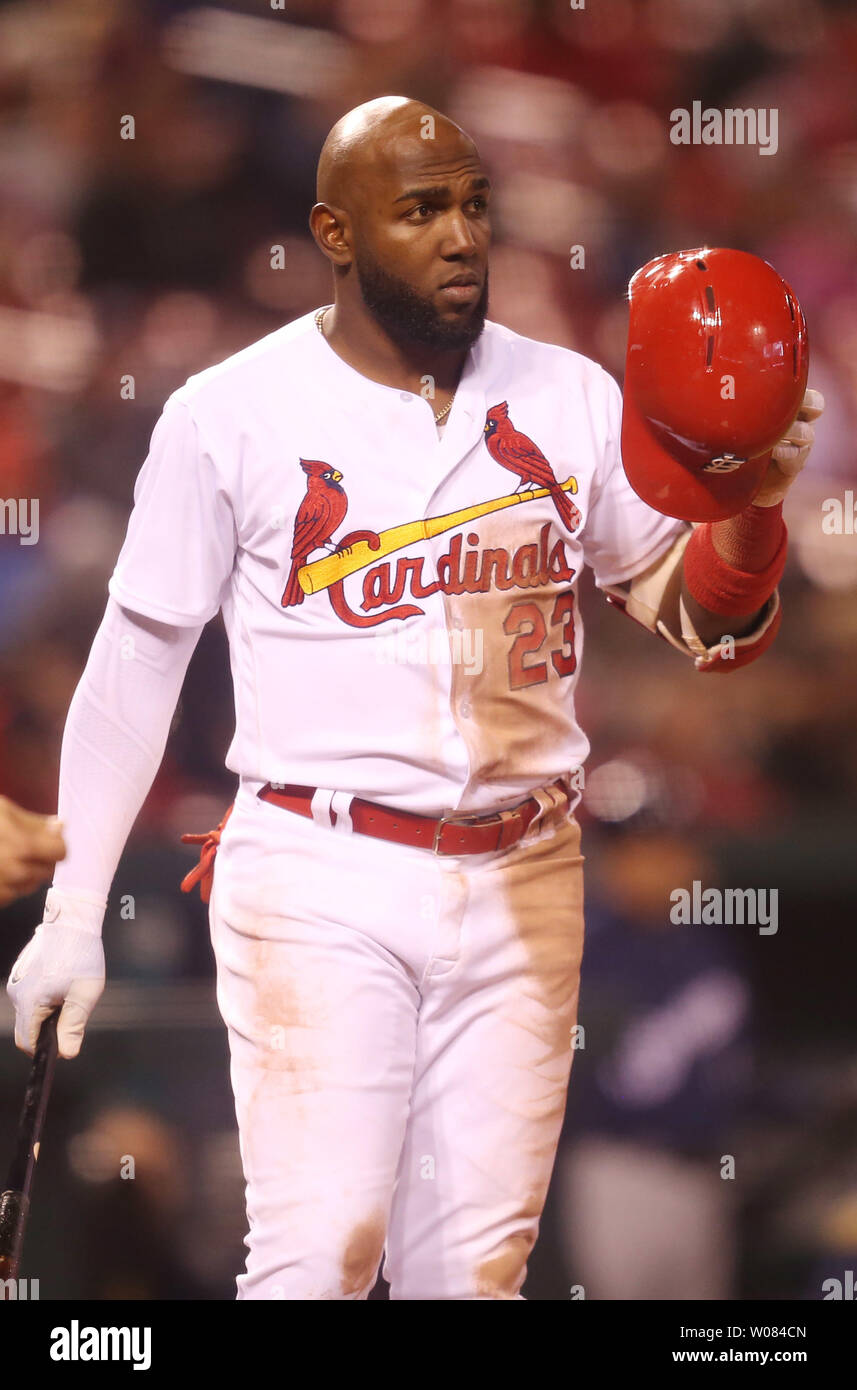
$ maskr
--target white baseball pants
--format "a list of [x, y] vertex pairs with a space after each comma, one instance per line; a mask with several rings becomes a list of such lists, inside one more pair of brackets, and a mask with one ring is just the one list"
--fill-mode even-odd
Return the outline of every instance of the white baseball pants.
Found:
[[518, 1299], [544, 1204], [565, 1108], [583, 941], [581, 830], [569, 812], [548, 809], [519, 844], [504, 852], [450, 858], [353, 833], [342, 813], [333, 829], [322, 807], [318, 823], [263, 802], [242, 787], [218, 849], [210, 914], [219, 1007], [227, 1027], [249, 1223], [247, 1271], [238, 1277], [238, 1299], [363, 1299], [372, 1290], [382, 1256], [392, 1300]]

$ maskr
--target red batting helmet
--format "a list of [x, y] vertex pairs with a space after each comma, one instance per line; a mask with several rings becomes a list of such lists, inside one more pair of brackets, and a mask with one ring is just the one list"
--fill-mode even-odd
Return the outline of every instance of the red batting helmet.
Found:
[[766, 472], [772, 449], [796, 417], [805, 392], [808, 368], [808, 341], [805, 321], [795, 294], [769, 263], [740, 250], [700, 248], [661, 256], [639, 269], [629, 282], [630, 315], [621, 440], [625, 472], [636, 493], [663, 514], [693, 521], [722, 520], [738, 513], [754, 499]]

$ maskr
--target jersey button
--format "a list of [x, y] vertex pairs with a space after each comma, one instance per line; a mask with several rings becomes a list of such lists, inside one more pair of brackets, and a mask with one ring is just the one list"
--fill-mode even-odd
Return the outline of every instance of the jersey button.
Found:
[[405, 403], [409, 403], [413, 398], [409, 393], [401, 392], [400, 395], [400, 400]]
[[461, 713], [464, 718], [468, 719], [471, 717], [472, 711], [470, 703], [466, 701], [461, 704]]

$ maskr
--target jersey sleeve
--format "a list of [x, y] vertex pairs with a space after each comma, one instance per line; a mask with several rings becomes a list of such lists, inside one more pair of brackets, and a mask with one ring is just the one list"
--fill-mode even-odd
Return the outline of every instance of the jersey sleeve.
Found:
[[182, 626], [204, 624], [218, 612], [237, 549], [237, 532], [231, 502], [211, 454], [206, 449], [187, 404], [176, 393], [169, 398], [152, 434], [149, 452], [136, 481], [133, 507], [125, 539], [107, 588], [111, 596], [124, 607], [155, 620]]
[[644, 570], [667, 549], [686, 528], [685, 522], [661, 514], [637, 496], [626, 477], [620, 451], [622, 401], [619, 387], [610, 375], [604, 372], [607, 384], [608, 430], [603, 458], [592, 489], [589, 508], [581, 537], [585, 561], [593, 570], [597, 586], [602, 588], [623, 583]]

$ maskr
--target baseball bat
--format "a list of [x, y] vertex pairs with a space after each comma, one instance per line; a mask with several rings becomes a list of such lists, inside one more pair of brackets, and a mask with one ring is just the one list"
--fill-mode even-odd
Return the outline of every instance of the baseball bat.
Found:
[[30, 1071], [17, 1133], [14, 1153], [8, 1172], [6, 1189], [0, 1196], [0, 1281], [17, 1278], [29, 1209], [34, 1172], [57, 1056], [57, 1021], [61, 1010], [55, 1009], [42, 1023]]
[[[327, 588], [332, 584], [404, 547], [436, 536], [481, 517], [506, 508], [550, 495], [549, 488], [539, 488], [506, 495], [440, 516], [401, 524], [379, 534], [380, 546], [375, 551], [363, 540], [350, 547], [348, 554], [330, 555], [301, 567], [298, 572], [298, 581], [305, 594], [312, 594]], [[566, 481], [557, 485], [560, 490], [576, 494], [578, 490], [577, 479], [571, 475]]]

